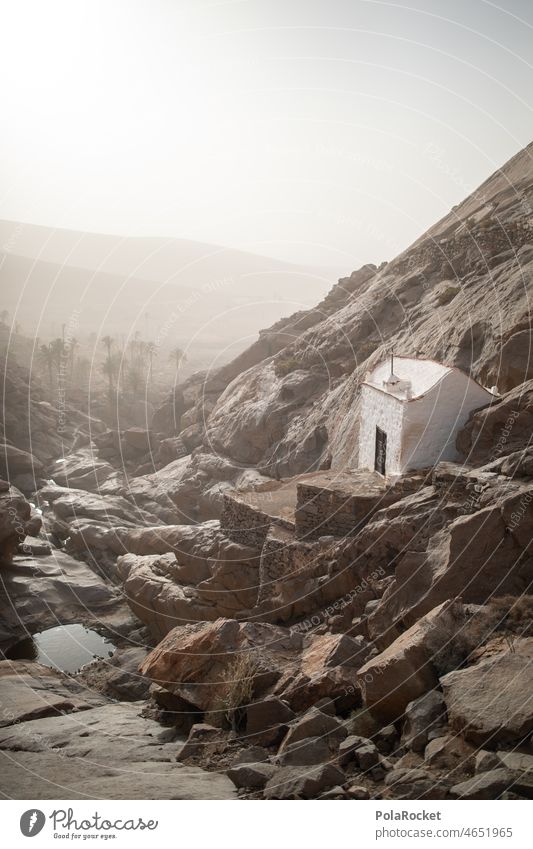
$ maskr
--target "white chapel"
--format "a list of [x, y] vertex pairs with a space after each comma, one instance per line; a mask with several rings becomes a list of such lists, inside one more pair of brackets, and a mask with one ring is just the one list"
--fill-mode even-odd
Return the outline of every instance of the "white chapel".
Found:
[[471, 412], [492, 402], [496, 397], [493, 391], [486, 389], [457, 368], [444, 365], [432, 360], [392, 356], [366, 375], [361, 391], [361, 409], [359, 442], [359, 468], [375, 470], [383, 475], [398, 475], [414, 469], [430, 466], [442, 460], [457, 460], [458, 454], [455, 445], [457, 433], [465, 424]]

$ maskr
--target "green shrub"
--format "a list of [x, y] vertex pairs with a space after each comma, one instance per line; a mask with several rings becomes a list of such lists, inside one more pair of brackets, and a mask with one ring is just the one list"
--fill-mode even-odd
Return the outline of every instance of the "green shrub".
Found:
[[288, 357], [275, 360], [274, 365], [274, 370], [277, 377], [281, 378], [301, 368], [301, 366], [298, 360], [292, 357]]

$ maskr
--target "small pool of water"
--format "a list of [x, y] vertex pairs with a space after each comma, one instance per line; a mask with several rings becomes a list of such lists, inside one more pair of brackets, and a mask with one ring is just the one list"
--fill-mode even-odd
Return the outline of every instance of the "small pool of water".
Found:
[[21, 641], [11, 648], [6, 654], [9, 659], [16, 660], [32, 660], [61, 671], [73, 673], [97, 658], [103, 659], [111, 657], [116, 649], [112, 642], [95, 631], [87, 628], [80, 624], [58, 626], [35, 634]]

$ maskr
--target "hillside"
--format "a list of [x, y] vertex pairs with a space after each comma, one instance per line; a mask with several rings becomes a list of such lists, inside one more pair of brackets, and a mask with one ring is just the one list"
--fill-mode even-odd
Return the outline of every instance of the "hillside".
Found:
[[459, 367], [484, 384], [505, 392], [533, 376], [530, 297], [533, 262], [533, 145], [529, 145], [485, 182], [483, 186], [390, 263], [378, 269], [369, 265], [341, 280], [316, 308], [295, 314], [261, 333], [259, 341], [221, 371], [195, 377], [185, 387], [189, 405], [199, 398], [181, 419], [185, 437], [203, 453], [218, 455], [238, 467], [256, 467], [268, 475], [288, 476], [319, 468], [341, 469], [355, 466], [357, 454], [358, 389], [365, 372], [392, 349], [399, 355], [421, 355]]
[[[7, 411], [0, 486], [0, 646], [9, 659], [0, 662], [1, 699], [16, 706], [0, 731], [0, 753], [14, 798], [25, 798], [28, 771], [39, 778], [34, 796], [47, 799], [55, 791], [46, 784], [68, 772], [72, 798], [129, 796], [132, 785], [109, 777], [109, 768], [139, 773], [136, 791], [154, 798], [175, 798], [175, 780], [189, 799], [202, 795], [207, 781], [215, 798], [291, 799], [528, 799], [532, 797], [533, 575], [533, 375], [529, 300], [533, 268], [531, 145], [488, 180], [484, 186], [387, 266], [368, 265], [341, 280], [317, 306], [279, 320], [223, 368], [191, 376], [155, 413], [151, 428], [110, 429], [94, 417], [44, 401], [26, 369], [3, 366], [3, 398]], [[359, 388], [366, 370], [392, 349], [401, 355], [421, 354], [461, 368], [486, 385], [497, 385], [500, 396], [472, 412], [456, 438], [461, 459], [386, 477], [356, 468]], [[21, 638], [49, 624], [76, 624], [83, 621], [112, 639], [113, 651], [71, 675], [53, 672], [19, 651]], [[76, 764], [90, 752], [91, 770]], [[32, 697], [46, 691], [47, 706]], [[80, 734], [76, 710], [86, 717]]]

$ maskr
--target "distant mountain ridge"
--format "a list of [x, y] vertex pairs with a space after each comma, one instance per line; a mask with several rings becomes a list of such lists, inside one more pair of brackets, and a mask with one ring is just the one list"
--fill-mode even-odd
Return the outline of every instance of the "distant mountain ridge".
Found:
[[200, 335], [203, 344], [227, 345], [241, 339], [241, 349], [251, 342], [259, 329], [294, 310], [311, 306], [329, 289], [335, 271], [295, 265], [267, 257], [188, 240], [114, 236], [73, 231], [0, 220], [0, 278], [4, 306], [24, 325], [41, 334], [53, 333], [76, 312], [81, 330], [128, 334], [140, 329], [154, 337], [174, 313], [173, 333], [182, 345]]

